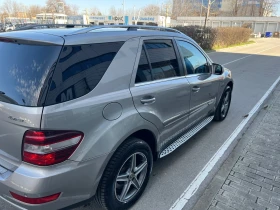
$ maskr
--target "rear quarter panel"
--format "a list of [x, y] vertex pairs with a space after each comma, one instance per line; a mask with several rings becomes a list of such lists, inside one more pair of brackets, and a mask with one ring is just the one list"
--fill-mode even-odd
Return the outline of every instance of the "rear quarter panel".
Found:
[[[143, 119], [134, 108], [133, 102], [129, 88], [132, 72], [139, 43], [139, 38], [133, 38], [124, 43], [99, 83], [92, 92], [86, 95], [77, 99], [63, 103], [45, 107], [43, 111], [42, 122], [42, 129], [71, 130], [77, 130], [81, 131], [85, 134], [84, 139], [70, 159], [76, 161], [86, 161], [103, 155], [112, 154], [123, 141], [130, 135], [137, 130], [146, 129], [150, 130], [157, 136], [157, 131], [155, 126]], [[121, 110], [117, 110], [122, 114], [113, 120], [108, 120], [104, 118], [104, 108], [111, 103], [119, 104]]]

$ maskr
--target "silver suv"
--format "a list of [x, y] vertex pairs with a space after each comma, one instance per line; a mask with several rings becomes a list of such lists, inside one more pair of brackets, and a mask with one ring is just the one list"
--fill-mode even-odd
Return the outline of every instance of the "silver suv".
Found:
[[214, 119], [218, 121], [224, 120], [229, 110], [233, 85], [231, 72], [220, 65], [213, 63], [207, 55], [192, 39], [176, 30], [153, 27], [121, 26], [105, 26], [80, 29], [44, 29], [4, 33], [0, 35], [0, 199], [21, 209], [60, 209], [90, 199], [94, 199], [105, 209], [126, 209], [132, 206], [139, 198], [147, 185], [154, 161], [171, 153]]

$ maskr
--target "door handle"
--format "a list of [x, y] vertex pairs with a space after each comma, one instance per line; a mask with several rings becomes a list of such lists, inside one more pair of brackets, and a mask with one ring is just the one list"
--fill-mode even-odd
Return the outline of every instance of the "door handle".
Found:
[[141, 103], [145, 105], [147, 104], [151, 104], [155, 102], [156, 100], [156, 98], [154, 97], [150, 98], [143, 98], [141, 99]]
[[201, 87], [195, 86], [192, 88], [193, 93], [194, 92], [199, 92], [200, 88]]

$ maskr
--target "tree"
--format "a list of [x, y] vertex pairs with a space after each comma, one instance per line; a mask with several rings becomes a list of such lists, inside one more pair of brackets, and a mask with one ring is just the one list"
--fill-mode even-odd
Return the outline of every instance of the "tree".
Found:
[[159, 15], [161, 11], [161, 7], [155, 4], [150, 4], [146, 6], [142, 9], [142, 13], [143, 15], [152, 16]]
[[277, 5], [279, 4], [279, 0], [260, 0], [259, 10], [258, 11], [258, 15], [261, 17], [266, 16], [270, 16], [277, 11]]
[[32, 19], [32, 18], [36, 17], [36, 15], [43, 12], [43, 7], [42, 7], [38, 5], [30, 5], [27, 9], [27, 14], [28, 18]]
[[121, 9], [116, 9], [113, 5], [109, 10], [109, 14], [113, 16], [123, 16], [123, 10]]
[[78, 15], [79, 13], [79, 6], [74, 4], [70, 4], [72, 5], [67, 5], [66, 9], [68, 10], [64, 12], [67, 14], [70, 15]]
[[97, 7], [93, 7], [89, 10], [89, 14], [92, 15], [97, 16], [102, 15], [100, 11]]
[[207, 21], [209, 16], [211, 7], [212, 5], [215, 1], [215, 0], [210, 1], [212, 0], [208, 0], [207, 10], [205, 18], [204, 27], [205, 29]]

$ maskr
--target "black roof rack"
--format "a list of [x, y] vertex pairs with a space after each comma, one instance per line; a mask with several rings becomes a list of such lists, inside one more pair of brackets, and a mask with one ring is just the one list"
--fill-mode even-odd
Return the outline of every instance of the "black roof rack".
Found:
[[90, 24], [90, 26], [84, 29], [82, 29], [76, 32], [77, 33], [81, 33], [94, 32], [95, 30], [116, 29], [116, 30], [113, 31], [117, 31], [117, 29], [126, 29], [128, 31], [148, 30], [164, 31], [167, 32], [173, 32], [182, 34], [183, 33], [175, 29], [162, 27], [153, 26], [137, 25], [109, 25], [95, 26], [91, 26]]
[[28, 25], [19, 26], [19, 27], [14, 30], [16, 31], [23, 30], [40, 29], [57, 28], [69, 28], [84, 27], [88, 27], [91, 25], [77, 24], [26, 24]]

